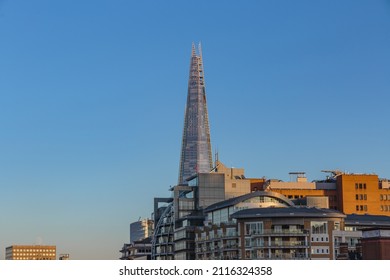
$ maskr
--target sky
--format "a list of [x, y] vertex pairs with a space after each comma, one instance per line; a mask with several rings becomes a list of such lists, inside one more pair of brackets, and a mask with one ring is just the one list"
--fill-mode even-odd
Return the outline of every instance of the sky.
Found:
[[44, 244], [57, 246], [57, 253], [69, 253], [72, 259], [118, 259], [123, 243], [129, 242], [129, 224], [141, 218], [150, 217], [153, 210], [153, 197], [169, 197], [169, 187], [177, 183], [191, 49], [192, 42], [202, 44], [212, 148], [226, 166], [245, 168], [246, 177], [278, 178], [287, 181], [291, 171], [306, 172], [308, 180], [323, 179], [326, 175], [321, 170], [339, 170], [355, 173], [376, 173], [379, 177], [390, 178], [389, 118], [390, 90], [390, 1], [337, 0], [296, 0], [197, 1], [65, 0], [61, 1], [41, 0], [0, 0], [0, 259], [4, 259], [5, 247], [15, 244]]

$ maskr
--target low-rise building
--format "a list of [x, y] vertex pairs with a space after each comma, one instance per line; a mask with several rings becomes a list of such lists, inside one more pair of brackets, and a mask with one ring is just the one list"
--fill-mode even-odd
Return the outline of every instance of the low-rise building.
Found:
[[362, 242], [363, 260], [390, 260], [390, 228], [372, 228], [363, 230], [362, 238]]
[[8, 260], [56, 260], [56, 246], [48, 245], [13, 245], [6, 248], [6, 254], [5, 259]]
[[150, 260], [151, 258], [151, 237], [149, 237], [144, 239], [138, 240], [128, 244], [124, 244], [121, 250], [119, 251], [122, 253], [121, 260]]

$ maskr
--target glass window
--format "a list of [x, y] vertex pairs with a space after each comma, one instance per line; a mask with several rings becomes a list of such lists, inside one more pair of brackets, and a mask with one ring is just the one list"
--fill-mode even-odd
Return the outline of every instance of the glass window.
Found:
[[327, 222], [313, 222], [315, 221], [311, 222], [311, 233], [314, 234], [328, 234], [327, 227]]
[[263, 233], [263, 223], [261, 222], [253, 222], [249, 223], [245, 223], [245, 233], [246, 235], [259, 234]]

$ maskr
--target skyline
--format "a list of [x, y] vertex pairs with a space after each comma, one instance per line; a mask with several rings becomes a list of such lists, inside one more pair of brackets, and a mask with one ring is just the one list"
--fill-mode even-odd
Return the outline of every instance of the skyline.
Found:
[[234, 1], [215, 2], [197, 1], [198, 7], [193, 13], [193, 3], [180, 1], [138, 3], [131, 1], [66, 1], [54, 3], [42, 0], [32, 3], [24, 1], [0, 1], [0, 155], [0, 222], [0, 259], [4, 259], [5, 246], [38, 243], [57, 246], [57, 253], [69, 253], [72, 259], [119, 259], [121, 246], [129, 240], [129, 224], [141, 217], [149, 217], [153, 209], [153, 197], [167, 197], [169, 186], [177, 183], [184, 111], [186, 100], [191, 43], [201, 41], [202, 45], [212, 146], [226, 166], [245, 168], [246, 177], [278, 178], [287, 181], [289, 171], [306, 171], [309, 180], [325, 178], [322, 169], [336, 169], [358, 173], [374, 173], [390, 179], [390, 150], [386, 141], [389, 137], [387, 105], [390, 100], [390, 1], [369, 2], [361, 1], [280, 2], [250, 1], [241, 4]]

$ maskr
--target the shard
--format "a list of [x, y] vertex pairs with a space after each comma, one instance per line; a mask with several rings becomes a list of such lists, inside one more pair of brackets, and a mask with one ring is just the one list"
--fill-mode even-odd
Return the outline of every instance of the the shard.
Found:
[[186, 184], [186, 179], [200, 172], [209, 172], [212, 168], [212, 159], [210, 135], [207, 107], [204, 74], [201, 46], [199, 45], [198, 50], [193, 43], [190, 65], [187, 100], [185, 114], [181, 153], [179, 176], [178, 183], [181, 184]]

